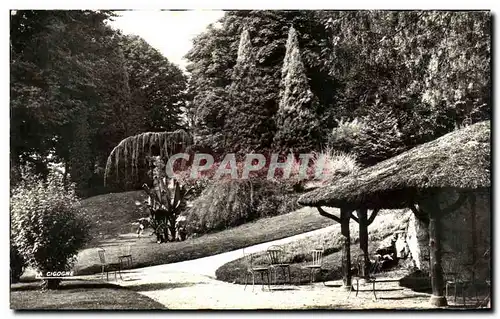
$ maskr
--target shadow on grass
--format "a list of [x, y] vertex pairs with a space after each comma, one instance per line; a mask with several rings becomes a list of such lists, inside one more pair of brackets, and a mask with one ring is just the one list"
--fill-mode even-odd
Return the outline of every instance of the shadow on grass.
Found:
[[142, 279], [139, 278], [127, 278], [129, 279], [124, 279], [120, 281], [127, 282], [138, 281]]
[[328, 288], [340, 288], [344, 285], [340, 284], [325, 284], [324, 286]]
[[423, 298], [422, 295], [407, 295], [409, 296], [404, 296], [386, 297], [378, 297], [378, 299], [383, 300], [399, 300], [410, 299]]
[[[62, 282], [56, 291], [60, 291], [78, 289], [125, 289], [127, 288], [113, 284], [105, 282], [99, 282], [91, 281], [87, 282], [81, 281], [71, 281], [69, 282]], [[11, 285], [10, 291], [27, 291], [40, 290], [42, 285], [42, 281], [35, 281], [27, 283], [19, 283]]]
[[300, 290], [296, 287], [292, 287], [288, 286], [282, 287], [272, 287], [272, 285], [270, 291], [285, 291]]
[[154, 283], [144, 284], [132, 286], [127, 287], [129, 290], [137, 292], [149, 291], [153, 291], [165, 289], [172, 289], [188, 287], [196, 285], [196, 283], [183, 283], [177, 282], [179, 283]]
[[[405, 289], [404, 288], [392, 288], [388, 289], [375, 289], [375, 291], [376, 293], [381, 292], [400, 291]], [[360, 287], [359, 292], [372, 292], [373, 290], [369, 288], [367, 288], [361, 289]], [[355, 288], [354, 291], [356, 290]]]

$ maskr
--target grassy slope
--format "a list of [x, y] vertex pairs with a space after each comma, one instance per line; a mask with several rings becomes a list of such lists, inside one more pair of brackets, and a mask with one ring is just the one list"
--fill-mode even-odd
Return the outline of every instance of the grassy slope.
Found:
[[82, 205], [84, 209], [85, 214], [94, 223], [91, 232], [92, 240], [89, 246], [95, 246], [95, 244], [105, 239], [114, 238], [119, 234], [134, 232], [136, 229], [131, 223], [142, 217], [148, 217], [149, 213], [144, 205], [138, 206], [134, 203], [139, 202], [142, 204], [146, 197], [144, 191], [129, 191], [131, 192], [115, 193], [101, 195], [89, 198], [82, 201]]
[[[309, 281], [309, 274], [307, 270], [301, 268], [310, 258], [309, 254], [310, 250], [319, 247], [325, 247], [325, 256], [323, 262], [323, 266], [324, 272], [316, 277], [317, 280], [321, 279], [336, 280], [341, 278], [341, 261], [342, 259], [340, 225], [337, 225], [334, 230], [320, 235], [307, 237], [288, 244], [283, 246], [287, 254], [288, 259], [292, 261], [291, 272], [292, 280], [297, 283], [303, 283]], [[409, 211], [397, 210], [392, 211], [381, 211], [377, 217], [369, 228], [369, 251], [373, 252], [379, 245], [380, 241], [391, 235], [405, 224], [410, 215]], [[229, 282], [240, 283], [244, 283], [246, 265], [245, 260], [242, 258], [226, 264], [219, 268], [216, 273], [217, 279]], [[352, 263], [354, 264], [356, 256], [362, 252], [359, 248], [358, 228], [358, 224], [351, 220], [350, 228], [352, 245], [351, 248]], [[255, 255], [254, 260], [256, 264], [267, 264], [267, 254], [264, 252]], [[260, 277], [255, 280], [260, 283]]]
[[155, 243], [155, 236], [149, 236], [150, 230], [144, 232], [145, 237], [137, 238], [135, 234], [135, 228], [131, 223], [138, 218], [148, 216], [146, 211], [135, 205], [135, 201], [144, 201], [143, 191], [102, 195], [90, 198], [82, 201], [87, 213], [95, 223], [92, 231], [93, 239], [86, 249], [80, 252], [75, 269], [78, 274], [91, 274], [99, 271], [99, 260], [95, 247], [105, 247], [108, 260], [115, 260], [121, 249], [125, 244], [132, 244], [133, 263], [132, 268], [142, 267], [182, 261], [204, 257], [237, 249], [310, 231], [332, 225], [332, 221], [319, 215], [315, 209], [305, 208], [283, 215], [262, 219], [220, 232], [205, 235], [182, 242], [176, 242], [160, 244]]
[[40, 291], [38, 282], [24, 283], [20, 283], [11, 285], [10, 308], [18, 310], [39, 309], [51, 309], [58, 310], [63, 309], [67, 310], [72, 309], [126, 309], [130, 310], [135, 309], [166, 309], [163, 305], [145, 296], [122, 287], [107, 283], [93, 282], [69, 281], [61, 284], [60, 289], [54, 290]]

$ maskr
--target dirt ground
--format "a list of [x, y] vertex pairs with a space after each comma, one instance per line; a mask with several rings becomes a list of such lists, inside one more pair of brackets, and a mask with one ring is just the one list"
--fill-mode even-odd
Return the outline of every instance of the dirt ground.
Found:
[[251, 286], [237, 285], [218, 281], [209, 277], [186, 272], [163, 271], [158, 269], [145, 273], [137, 269], [124, 272], [123, 279], [119, 284], [149, 297], [161, 303], [170, 309], [325, 309], [417, 309], [430, 309], [428, 302], [430, 294], [418, 293], [402, 287], [396, 282], [376, 284], [376, 292], [378, 299], [374, 298], [370, 285], [361, 285], [357, 298], [354, 290], [351, 294], [342, 287], [340, 282], [316, 283], [309, 285], [272, 285], [270, 290], [266, 285], [263, 291], [261, 285]]

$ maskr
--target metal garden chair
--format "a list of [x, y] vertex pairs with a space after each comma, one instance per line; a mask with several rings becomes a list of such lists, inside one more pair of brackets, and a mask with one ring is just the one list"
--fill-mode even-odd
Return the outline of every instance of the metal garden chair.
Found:
[[267, 278], [268, 288], [270, 291], [270, 270], [269, 265], [258, 265], [254, 264], [254, 254], [247, 254], [243, 251], [245, 261], [246, 265], [245, 282], [244, 291], [248, 284], [248, 280], [251, 275], [252, 279], [252, 291], [254, 290], [255, 282], [255, 275], [260, 273], [262, 285], [262, 290], [264, 290], [264, 274]]
[[[378, 259], [375, 259], [375, 261], [370, 267], [368, 276], [362, 277], [361, 274], [361, 270], [364, 264], [364, 254], [359, 254], [356, 262], [357, 266], [357, 273], [354, 274], [353, 278], [356, 282], [356, 296], [358, 296], [359, 290], [359, 283], [361, 279], [365, 279], [365, 283], [372, 283], [372, 291], [375, 299], [378, 299], [375, 292], [375, 286], [377, 278], [376, 278], [375, 274], [380, 271], [380, 264]], [[349, 297], [353, 289], [352, 286], [348, 296]]]
[[121, 263], [110, 263], [106, 261], [106, 257], [105, 250], [102, 248], [98, 248], [98, 253], [101, 265], [101, 278], [105, 277], [104, 276], [104, 272], [106, 272], [106, 280], [109, 280], [109, 271], [113, 271], [115, 275], [115, 280], [117, 280], [117, 271], [120, 276], [120, 279], [122, 279], [121, 270]]
[[[450, 287], [454, 288], [453, 289], [454, 302], [457, 302], [458, 291], [460, 290], [461, 294], [462, 300], [463, 305], [466, 305], [466, 291], [471, 288], [474, 290], [475, 296], [476, 304], [481, 305], [483, 302], [479, 300], [478, 293], [478, 286], [490, 286], [491, 282], [486, 281], [478, 280], [476, 276], [476, 267], [482, 262], [489, 257], [489, 248], [483, 255], [481, 259], [477, 260], [474, 264], [467, 266], [465, 271], [457, 271], [457, 269], [452, 269], [452, 271], [447, 272], [443, 270], [445, 282], [445, 295], [448, 299]], [[488, 259], [488, 270], [490, 264]]]
[[121, 254], [118, 258], [119, 263], [123, 265], [124, 263], [125, 260], [127, 264], [129, 266], [131, 266], [133, 261], [131, 251], [131, 246], [132, 245], [128, 244], [123, 247], [121, 247]]
[[[311, 251], [311, 256], [312, 258], [310, 262], [304, 266], [302, 268], [311, 270], [310, 271], [310, 283], [313, 283], [314, 277], [314, 272], [316, 271], [321, 272], [322, 263], [323, 261], [324, 250], [323, 248], [319, 248]], [[323, 284], [325, 284], [324, 280], [323, 279]]]
[[276, 284], [277, 280], [277, 270], [278, 268], [282, 270], [283, 278], [283, 285], [285, 285], [286, 279], [286, 274], [288, 274], [288, 282], [290, 285], [291, 281], [290, 267], [291, 265], [287, 259], [285, 251], [281, 247], [275, 246], [270, 246], [267, 250], [270, 262], [271, 278], [272, 280], [272, 271], [274, 271], [275, 276], [274, 281]]

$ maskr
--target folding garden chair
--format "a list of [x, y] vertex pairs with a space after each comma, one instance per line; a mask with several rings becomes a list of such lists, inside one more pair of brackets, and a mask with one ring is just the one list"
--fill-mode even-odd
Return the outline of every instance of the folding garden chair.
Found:
[[104, 272], [106, 272], [106, 280], [109, 280], [109, 273], [110, 271], [114, 271], [115, 276], [115, 280], [117, 280], [117, 271], [120, 276], [120, 279], [122, 279], [121, 272], [121, 263], [110, 263], [106, 261], [106, 257], [104, 248], [98, 248], [98, 253], [101, 265], [101, 278], [105, 277], [104, 276]]

